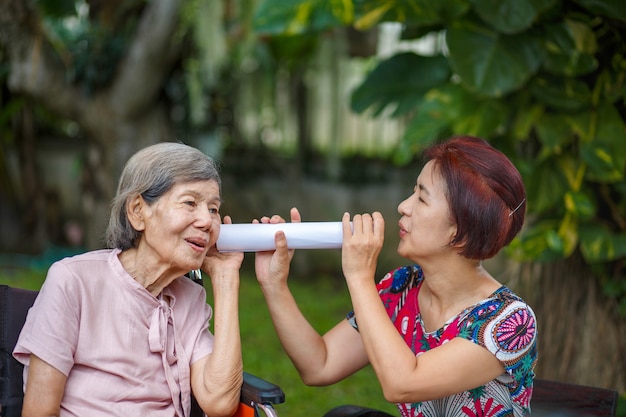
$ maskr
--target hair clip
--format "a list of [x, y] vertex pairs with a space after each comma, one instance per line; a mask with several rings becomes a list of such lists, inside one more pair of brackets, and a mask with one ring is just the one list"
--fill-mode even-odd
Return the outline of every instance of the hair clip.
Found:
[[525, 198], [523, 199], [522, 200], [517, 207], [510, 212], [509, 217], [510, 217], [523, 205], [526, 200]]

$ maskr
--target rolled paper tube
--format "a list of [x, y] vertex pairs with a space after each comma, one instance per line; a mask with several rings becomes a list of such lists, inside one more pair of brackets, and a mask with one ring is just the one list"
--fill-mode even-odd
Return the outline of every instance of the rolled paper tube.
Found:
[[289, 249], [332, 249], [341, 248], [343, 237], [342, 222], [303, 222], [301, 223], [289, 223], [267, 224], [262, 223], [236, 224], [222, 224], [216, 247], [221, 252], [251, 252], [271, 250], [275, 250], [275, 233], [280, 230], [284, 232], [287, 240]]

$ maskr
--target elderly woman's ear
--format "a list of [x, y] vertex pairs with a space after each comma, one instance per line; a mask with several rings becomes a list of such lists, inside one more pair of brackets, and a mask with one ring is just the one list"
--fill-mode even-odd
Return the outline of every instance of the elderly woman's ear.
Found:
[[144, 210], [146, 206], [146, 202], [141, 195], [137, 195], [130, 199], [127, 205], [127, 213], [128, 219], [133, 228], [138, 231], [143, 231], [145, 228], [144, 214]]

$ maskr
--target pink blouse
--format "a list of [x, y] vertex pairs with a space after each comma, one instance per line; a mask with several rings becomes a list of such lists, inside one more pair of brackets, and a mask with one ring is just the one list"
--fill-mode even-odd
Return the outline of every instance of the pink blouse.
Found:
[[119, 250], [99, 250], [64, 259], [52, 265], [34, 305], [29, 312], [14, 352], [15, 358], [25, 365], [24, 377], [26, 382], [30, 353], [34, 354], [67, 376], [65, 391], [61, 404], [61, 416], [87, 416], [94, 417], [118, 415], [159, 417], [188, 416], [190, 411], [190, 364], [211, 353], [213, 348], [213, 335], [207, 330], [212, 311], [206, 303], [205, 289], [188, 279], [181, 277], [165, 288], [159, 298], [154, 297], [125, 271], [118, 258]]

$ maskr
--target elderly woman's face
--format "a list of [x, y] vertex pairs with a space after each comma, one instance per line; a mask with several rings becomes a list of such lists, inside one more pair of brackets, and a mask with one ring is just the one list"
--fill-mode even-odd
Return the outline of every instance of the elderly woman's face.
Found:
[[157, 262], [170, 264], [173, 268], [179, 268], [184, 271], [195, 269], [200, 267], [210, 247], [215, 244], [219, 235], [221, 220], [219, 211], [221, 203], [221, 199], [219, 185], [214, 181], [196, 181], [176, 184], [166, 193], [150, 206], [144, 205], [142, 211], [144, 228], [142, 237], [139, 245], [150, 248], [149, 253], [155, 256]]

